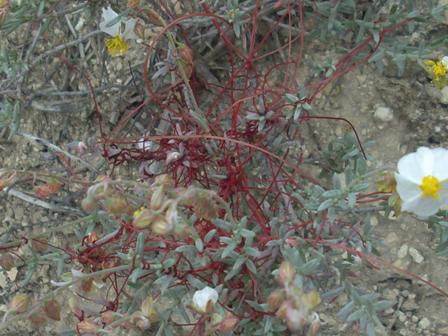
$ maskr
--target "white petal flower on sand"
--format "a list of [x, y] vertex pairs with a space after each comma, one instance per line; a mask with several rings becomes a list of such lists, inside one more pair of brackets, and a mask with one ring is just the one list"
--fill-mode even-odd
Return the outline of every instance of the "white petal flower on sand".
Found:
[[201, 290], [199, 290], [194, 293], [192, 301], [193, 301], [193, 306], [197, 312], [204, 314], [205, 313], [210, 312], [213, 306], [218, 300], [218, 294], [216, 290], [207, 286]]
[[135, 39], [138, 37], [134, 34], [134, 30], [137, 20], [132, 18], [126, 20], [117, 17], [120, 17], [110, 6], [102, 9], [103, 13], [102, 14], [101, 21], [99, 25], [101, 31], [111, 36], [105, 40], [106, 47], [108, 52], [113, 56], [122, 55], [128, 50], [129, 46], [126, 40]]
[[411, 212], [424, 219], [437, 213], [440, 207], [448, 202], [448, 150], [441, 148], [430, 149], [425, 147], [420, 147], [416, 152], [408, 154], [401, 158], [398, 163], [398, 173], [395, 174], [397, 185], [397, 191], [402, 201], [402, 211]]

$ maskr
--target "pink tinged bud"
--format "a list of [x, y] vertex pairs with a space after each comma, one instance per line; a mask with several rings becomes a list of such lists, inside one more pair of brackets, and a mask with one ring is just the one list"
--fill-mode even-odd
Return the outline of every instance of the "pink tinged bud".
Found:
[[193, 296], [193, 307], [198, 313], [203, 314], [209, 313], [213, 311], [213, 307], [218, 300], [218, 294], [216, 290], [207, 286], [201, 290], [196, 291]]
[[293, 265], [288, 261], [283, 261], [280, 266], [278, 273], [278, 280], [281, 285], [284, 286], [291, 283], [294, 279], [296, 274], [296, 271]]
[[270, 309], [275, 311], [276, 310], [280, 308], [281, 304], [285, 301], [286, 295], [285, 296], [285, 291], [281, 289], [277, 289], [269, 295], [267, 299], [267, 303]]
[[226, 317], [219, 323], [218, 330], [219, 331], [224, 333], [233, 331], [236, 325], [239, 321], [239, 318], [228, 312], [226, 313]]
[[308, 332], [307, 336], [317, 336], [320, 329], [320, 319], [318, 314], [316, 313], [314, 313], [312, 319], [311, 325]]

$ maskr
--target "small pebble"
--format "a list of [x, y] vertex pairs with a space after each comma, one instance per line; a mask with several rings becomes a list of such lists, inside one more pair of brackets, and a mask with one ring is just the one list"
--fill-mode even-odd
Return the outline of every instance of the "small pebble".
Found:
[[418, 263], [422, 263], [424, 260], [424, 258], [420, 252], [416, 249], [412, 247], [409, 248], [409, 253], [411, 256], [414, 262]]
[[405, 244], [401, 246], [397, 254], [400, 259], [401, 259], [405, 258], [408, 253], [408, 250], [409, 248], [407, 244]]
[[431, 323], [429, 319], [425, 317], [423, 318], [419, 321], [418, 326], [423, 329], [428, 329], [430, 327]]
[[384, 122], [388, 122], [393, 120], [393, 113], [392, 108], [379, 106], [375, 111], [374, 113], [374, 117], [379, 120]]

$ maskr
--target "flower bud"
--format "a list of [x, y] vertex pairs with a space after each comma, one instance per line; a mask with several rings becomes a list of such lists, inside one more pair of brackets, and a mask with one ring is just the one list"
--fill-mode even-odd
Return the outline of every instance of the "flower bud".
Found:
[[321, 301], [320, 296], [318, 292], [314, 290], [311, 291], [303, 295], [302, 301], [305, 306], [310, 310], [314, 309], [317, 305], [319, 305]]
[[144, 229], [149, 227], [153, 221], [154, 219], [154, 215], [152, 211], [148, 209], [144, 208], [135, 211], [134, 214], [133, 226], [134, 226], [139, 229]]
[[313, 319], [310, 326], [307, 336], [317, 336], [320, 329], [320, 319], [318, 314], [316, 313], [314, 313], [312, 319]]
[[293, 332], [297, 332], [302, 331], [307, 321], [302, 310], [299, 310], [292, 307], [287, 307], [286, 312], [286, 322], [289, 330]]
[[155, 234], [161, 235], [165, 235], [170, 233], [173, 229], [173, 225], [167, 222], [163, 216], [157, 216], [154, 220], [152, 224], [151, 229]]
[[18, 313], [22, 313], [26, 311], [27, 310], [29, 305], [29, 300], [30, 302], [28, 295], [21, 293], [17, 293], [13, 298], [10, 303], [10, 309], [14, 312]]
[[164, 186], [162, 187], [168, 188], [173, 186], [173, 182], [172, 178], [168, 175], [167, 174], [163, 174], [156, 177], [155, 182], [154, 184], [157, 185]]
[[236, 325], [239, 321], [239, 318], [238, 318], [229, 312], [226, 312], [226, 316], [225, 317], [219, 324], [217, 330], [218, 331], [222, 333], [225, 333], [233, 331]]
[[209, 313], [213, 311], [213, 307], [218, 300], [218, 294], [216, 290], [207, 286], [201, 290], [196, 291], [193, 296], [193, 307], [198, 313], [203, 314]]
[[278, 273], [278, 280], [281, 285], [284, 286], [291, 283], [294, 279], [296, 274], [296, 271], [294, 267], [290, 262], [285, 260], [281, 264]]
[[77, 324], [77, 328], [78, 330], [81, 334], [86, 333], [88, 333], [95, 334], [97, 329], [98, 329], [98, 325], [97, 325], [91, 321], [87, 320], [83, 320]]
[[155, 322], [159, 320], [158, 314], [155, 308], [154, 303], [152, 296], [149, 296], [142, 302], [140, 310], [145, 318], [149, 319], [150, 322]]
[[293, 307], [293, 305], [291, 301], [287, 300], [282, 303], [276, 313], [276, 316], [283, 321], [286, 320], [286, 313], [287, 309], [292, 309]]
[[40, 327], [44, 325], [47, 321], [45, 314], [41, 311], [40, 310], [32, 314], [28, 317], [28, 319], [32, 324], [35, 327]]
[[14, 257], [10, 254], [9, 253], [7, 254], [3, 254], [0, 258], [0, 265], [4, 270], [9, 271], [14, 267], [15, 263], [14, 261]]
[[104, 202], [104, 206], [106, 210], [107, 211], [112, 214], [116, 215], [120, 215], [126, 213], [127, 213], [128, 208], [128, 204], [126, 200], [124, 198], [120, 197], [110, 197], [112, 198], [107, 198]]
[[172, 203], [167, 210], [165, 215], [165, 219], [169, 225], [171, 225], [173, 228], [177, 223], [178, 225], [178, 211], [176, 205], [173, 203]]
[[52, 193], [50, 189], [47, 185], [41, 185], [36, 187], [35, 186], [34, 191], [35, 193], [38, 198], [42, 199], [46, 198], [52, 194]]
[[49, 189], [52, 193], [58, 193], [62, 186], [62, 183], [56, 178], [51, 178], [47, 183], [47, 185]]
[[43, 308], [44, 312], [45, 312], [46, 316], [53, 320], [60, 321], [61, 317], [61, 307], [59, 303], [55, 300], [51, 300], [47, 302], [46, 302]]
[[106, 325], [111, 323], [115, 320], [114, 316], [114, 312], [109, 310], [102, 313], [101, 314], [101, 321]]
[[277, 289], [269, 295], [267, 299], [267, 303], [270, 309], [274, 311], [278, 309], [286, 298], [285, 291], [282, 289]]
[[150, 208], [153, 210], [158, 210], [162, 205], [164, 201], [165, 195], [164, 197], [163, 187], [161, 186], [156, 188], [151, 196], [150, 204]]
[[93, 212], [97, 207], [97, 203], [94, 197], [87, 195], [81, 202], [81, 206], [84, 211], [88, 213]]
[[149, 329], [151, 325], [150, 321], [145, 317], [141, 315], [135, 319], [134, 322], [140, 330], [144, 331]]

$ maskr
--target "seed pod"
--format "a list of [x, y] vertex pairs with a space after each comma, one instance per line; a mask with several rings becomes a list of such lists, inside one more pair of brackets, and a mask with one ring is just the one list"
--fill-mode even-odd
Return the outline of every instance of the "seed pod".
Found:
[[31, 240], [31, 245], [34, 251], [43, 253], [43, 252], [47, 251], [48, 247], [48, 243], [46, 239], [40, 238], [38, 240], [34, 239]]
[[14, 263], [14, 258], [12, 255], [8, 253], [9, 254], [3, 254], [0, 258], [0, 265], [4, 270], [9, 271], [14, 267], [15, 261]]
[[83, 320], [77, 324], [77, 327], [79, 331], [81, 334], [86, 333], [90, 333], [95, 334], [97, 329], [100, 328], [96, 324], [88, 320]]
[[278, 309], [286, 298], [285, 291], [282, 289], [277, 289], [270, 294], [267, 299], [267, 303], [270, 309], [274, 311]]
[[29, 321], [36, 327], [40, 327], [44, 325], [47, 321], [47, 319], [44, 313], [43, 312], [39, 310], [39, 311], [32, 314], [28, 317]]
[[10, 303], [10, 309], [14, 312], [18, 313], [22, 313], [26, 311], [28, 309], [29, 303], [29, 296], [23, 293], [17, 293], [13, 298]]
[[226, 316], [225, 317], [220, 323], [217, 329], [219, 332], [224, 333], [225, 333], [233, 331], [236, 325], [239, 321], [239, 318], [238, 318], [229, 312], [226, 312]]
[[51, 300], [46, 302], [43, 308], [46, 315], [48, 317], [53, 320], [60, 321], [61, 317], [61, 307], [59, 303], [55, 300]]
[[93, 212], [97, 207], [97, 203], [94, 198], [88, 195], [86, 195], [88, 196], [81, 201], [81, 206], [84, 211], [88, 213]]
[[106, 325], [111, 323], [115, 320], [114, 317], [114, 312], [109, 310], [110, 311], [108, 311], [101, 313], [101, 318], [102, 322], [106, 324]]

